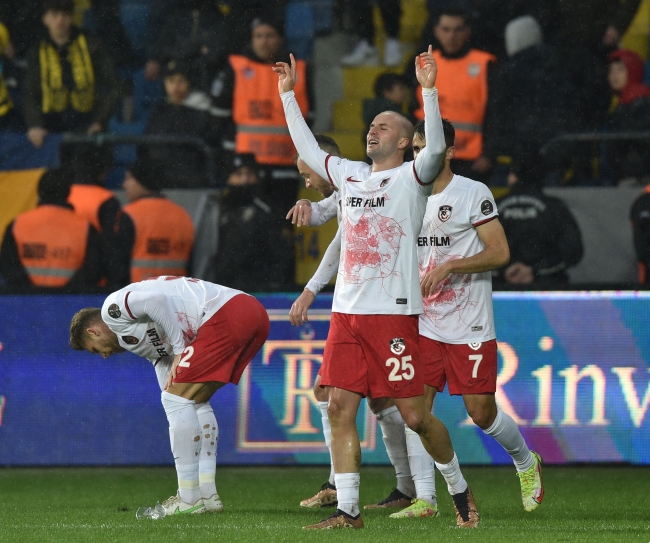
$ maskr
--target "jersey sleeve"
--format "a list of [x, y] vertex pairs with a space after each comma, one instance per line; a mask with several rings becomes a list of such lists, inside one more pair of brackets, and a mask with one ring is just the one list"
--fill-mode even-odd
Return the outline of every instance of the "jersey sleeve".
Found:
[[333, 194], [319, 202], [311, 202], [311, 209], [312, 211], [308, 225], [311, 226], [319, 226], [326, 223], [337, 215], [338, 207], [338, 201], [339, 197], [338, 192], [334, 192]]
[[424, 104], [425, 120], [425, 131], [426, 145], [418, 155], [415, 161], [413, 161], [413, 173], [416, 181], [421, 192], [428, 196], [432, 192], [434, 180], [438, 173], [445, 154], [446, 148], [442, 123], [438, 100], [438, 90], [434, 88], [432, 89], [422, 89], [422, 96]]
[[317, 270], [306, 286], [307, 290], [308, 289], [316, 295], [332, 279], [339, 267], [341, 243], [340, 225], [336, 235], [328, 247], [321, 261]]
[[498, 216], [498, 210], [493, 196], [490, 190], [482, 183], [476, 182], [476, 187], [470, 192], [469, 211], [470, 223], [475, 227], [479, 226], [492, 220]]

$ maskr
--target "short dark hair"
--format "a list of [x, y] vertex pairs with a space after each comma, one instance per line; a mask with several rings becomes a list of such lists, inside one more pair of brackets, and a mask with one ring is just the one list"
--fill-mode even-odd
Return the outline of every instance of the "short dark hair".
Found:
[[[444, 135], [445, 143], [447, 149], [453, 146], [455, 141], [455, 129], [451, 122], [446, 119], [442, 119], [443, 131]], [[425, 121], [423, 120], [417, 123], [414, 128], [414, 133], [418, 135], [422, 139], [426, 142], [425, 129]]]
[[91, 326], [101, 319], [101, 308], [88, 307], [80, 310], [73, 316], [70, 326], [70, 336], [69, 345], [75, 350], [85, 350], [85, 336], [87, 328]]
[[470, 14], [466, 9], [461, 6], [451, 4], [445, 7], [440, 10], [434, 24], [436, 27], [440, 22], [440, 18], [443, 16], [458, 17], [462, 18], [466, 25], [471, 26], [471, 18]]
[[401, 75], [393, 73], [381, 73], [376, 79], [374, 85], [374, 92], [376, 97], [382, 97], [384, 92], [389, 91], [396, 85], [400, 84], [405, 86], [407, 85], [405, 79]]
[[44, 0], [43, 5], [43, 14], [44, 14], [50, 11], [57, 12], [61, 12], [72, 15], [75, 11], [74, 0]]
[[[314, 136], [320, 148], [331, 155], [339, 157], [342, 157], [342, 154], [338, 145], [334, 139], [326, 135], [322, 134], [316, 134]], [[296, 165], [300, 156], [297, 152], [294, 158], [294, 162]]]
[[37, 191], [40, 202], [64, 202], [68, 199], [73, 181], [73, 173], [71, 169], [67, 167], [59, 167], [46, 170], [40, 178]]

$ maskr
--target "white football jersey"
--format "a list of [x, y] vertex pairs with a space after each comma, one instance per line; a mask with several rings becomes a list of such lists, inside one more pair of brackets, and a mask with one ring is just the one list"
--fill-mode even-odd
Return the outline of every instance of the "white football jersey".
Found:
[[209, 320], [226, 302], [242, 292], [205, 281], [186, 277], [162, 276], [129, 285], [111, 294], [106, 298], [101, 311], [102, 319], [117, 336], [119, 344], [127, 350], [145, 358], [154, 363], [162, 358], [165, 364], [169, 363], [174, 354], [180, 354], [196, 337], [199, 327]]
[[[484, 184], [455, 174], [449, 185], [440, 193], [429, 197], [421, 232], [418, 238], [418, 256], [420, 276], [450, 260], [471, 257], [485, 248], [477, 233], [476, 227], [497, 217], [498, 213], [492, 193]], [[477, 343], [491, 340], [496, 337], [494, 325], [492, 301], [492, 280], [490, 272], [471, 274], [451, 274], [438, 285], [433, 295], [424, 299], [424, 313], [420, 316], [419, 329], [421, 334], [432, 339], [451, 344]]]

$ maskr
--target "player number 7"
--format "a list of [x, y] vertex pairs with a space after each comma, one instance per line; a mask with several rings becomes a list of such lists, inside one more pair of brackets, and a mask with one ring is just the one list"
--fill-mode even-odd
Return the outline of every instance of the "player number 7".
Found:
[[478, 354], [474, 355], [469, 355], [469, 360], [471, 361], [475, 361], [475, 363], [472, 372], [472, 379], [476, 379], [478, 375], [478, 369], [484, 355]]

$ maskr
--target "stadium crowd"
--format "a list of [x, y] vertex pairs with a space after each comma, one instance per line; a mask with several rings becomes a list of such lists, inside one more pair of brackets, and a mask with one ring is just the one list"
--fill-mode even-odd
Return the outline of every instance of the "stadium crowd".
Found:
[[[39, 207], [17, 216], [5, 231], [0, 254], [0, 274], [5, 285], [49, 287], [106, 285], [116, 288], [152, 275], [196, 273], [195, 230], [188, 212], [162, 195], [165, 189], [219, 187], [213, 249], [201, 277], [251, 292], [294, 289], [292, 230], [284, 217], [297, 198], [300, 178], [280, 101], [270, 99], [277, 83], [270, 66], [289, 59], [284, 21], [290, 2], [283, 0], [169, 0], [132, 2], [103, 0], [82, 3], [74, 0], [7, 0], [0, 5], [0, 147], [5, 133], [24, 134], [34, 148], [41, 148], [52, 134], [100, 135], [121, 134], [150, 137], [125, 155], [119, 149], [90, 143], [61, 145], [60, 167], [49, 170], [39, 181]], [[432, 42], [441, 76], [439, 89], [441, 114], [457, 128], [453, 172], [511, 192], [498, 201], [514, 261], [495, 276], [500, 285], [567, 284], [566, 270], [580, 261], [583, 251], [580, 230], [566, 205], [543, 194], [546, 186], [644, 186], [650, 182], [650, 141], [642, 139], [615, 138], [598, 143], [553, 140], [562, 134], [584, 132], [620, 135], [650, 130], [650, 87], [646, 86], [645, 62], [637, 52], [620, 48], [621, 39], [638, 10], [641, 0], [544, 0], [533, 3], [516, 0], [426, 0], [429, 18], [424, 26], [419, 51]], [[388, 70], [377, 78], [374, 97], [362, 103], [365, 126], [380, 111], [391, 110], [407, 113], [414, 123], [423, 117], [421, 95], [409, 64], [402, 75], [398, 72], [409, 50], [399, 39], [400, 0], [382, 0], [379, 5], [386, 35], [381, 62]], [[349, 67], [380, 64], [370, 2], [328, 2], [337, 26], [355, 31], [359, 38], [340, 64]], [[300, 58], [295, 94], [307, 121], [315, 110], [313, 65]], [[631, 217], [638, 262], [650, 263], [645, 195], [634, 205]], [[147, 5], [138, 20], [145, 40], [139, 43], [127, 28], [126, 6]], [[46, 244], [61, 244], [57, 272], [43, 263]], [[122, 208], [110, 189], [123, 185], [129, 203]], [[645, 283], [645, 264], [641, 264], [640, 282]], [[172, 135], [177, 140], [152, 143]], [[113, 168], [118, 154], [123, 168]]]

